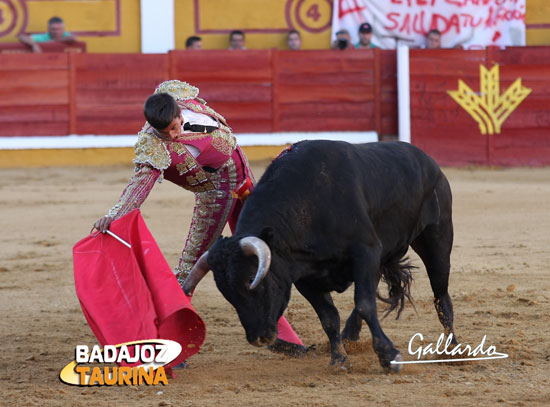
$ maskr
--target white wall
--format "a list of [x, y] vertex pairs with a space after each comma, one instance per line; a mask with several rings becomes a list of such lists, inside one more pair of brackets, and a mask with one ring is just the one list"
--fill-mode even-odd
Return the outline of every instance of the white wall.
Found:
[[164, 53], [175, 48], [174, 13], [174, 0], [140, 0], [141, 10], [141, 53]]

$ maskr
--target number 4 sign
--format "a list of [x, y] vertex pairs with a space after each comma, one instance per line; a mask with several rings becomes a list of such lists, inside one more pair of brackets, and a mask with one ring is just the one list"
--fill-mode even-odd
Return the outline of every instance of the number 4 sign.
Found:
[[288, 0], [286, 7], [287, 21], [290, 27], [295, 27], [310, 33], [319, 33], [331, 28], [332, 12], [332, 0]]

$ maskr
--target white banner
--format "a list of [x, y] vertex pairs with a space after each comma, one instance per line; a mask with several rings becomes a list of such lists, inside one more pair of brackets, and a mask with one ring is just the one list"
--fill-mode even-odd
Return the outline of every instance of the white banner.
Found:
[[371, 24], [373, 29], [372, 43], [384, 49], [394, 49], [399, 42], [413, 48], [425, 47], [425, 34], [432, 29], [438, 29], [442, 34], [442, 48], [462, 47], [466, 49], [482, 49], [489, 45], [502, 46], [525, 46], [525, 0], [334, 0], [332, 27], [334, 41], [336, 31], [347, 28], [355, 45], [358, 41], [358, 28], [361, 23], [367, 22]]

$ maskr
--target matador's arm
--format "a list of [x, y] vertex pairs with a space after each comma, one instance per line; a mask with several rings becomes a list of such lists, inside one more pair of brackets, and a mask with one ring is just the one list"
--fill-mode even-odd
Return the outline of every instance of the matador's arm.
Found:
[[147, 165], [141, 165], [136, 168], [136, 172], [129, 181], [120, 198], [116, 204], [111, 208], [106, 216], [117, 219], [137, 208], [139, 208], [147, 197], [161, 173], [162, 172]]

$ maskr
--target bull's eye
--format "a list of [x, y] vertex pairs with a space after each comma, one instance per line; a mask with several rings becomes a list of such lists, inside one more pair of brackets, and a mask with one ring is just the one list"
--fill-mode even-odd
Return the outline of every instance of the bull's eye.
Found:
[[252, 277], [250, 277], [248, 283], [250, 286], [252, 284], [254, 280], [254, 276]]

